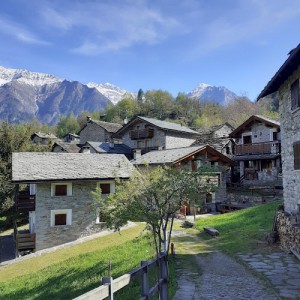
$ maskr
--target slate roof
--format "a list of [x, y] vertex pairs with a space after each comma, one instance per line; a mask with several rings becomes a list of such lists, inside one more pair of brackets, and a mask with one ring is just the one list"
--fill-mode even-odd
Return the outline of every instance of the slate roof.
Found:
[[81, 149], [78, 145], [74, 143], [70, 143], [61, 141], [57, 141], [53, 144], [52, 149], [53, 152], [53, 149], [57, 146], [61, 147], [65, 152], [70, 153], [79, 153], [80, 149]]
[[64, 138], [68, 136], [71, 136], [79, 139], [80, 137], [80, 136], [74, 133], [66, 133], [68, 134], [64, 135], [63, 139]]
[[187, 133], [195, 135], [199, 135], [200, 134], [196, 131], [189, 128], [176, 123], [169, 122], [140, 116], [137, 116], [132, 119], [117, 132], [116, 135], [118, 135], [124, 130], [132, 125], [136, 120], [140, 120], [159, 128], [164, 129], [162, 130], [167, 130], [180, 132]]
[[18, 183], [19, 182], [67, 181], [81, 181], [120, 178], [129, 178], [134, 170], [133, 166], [123, 154], [104, 154], [100, 155], [96, 154], [68, 153], [38, 152], [21, 152], [12, 154], [12, 182]]
[[206, 128], [200, 128], [196, 130], [201, 134], [211, 134], [220, 129], [226, 125], [227, 126], [233, 130], [234, 130], [234, 127], [228, 123], [226, 122], [223, 124], [217, 125]]
[[31, 139], [32, 139], [36, 136], [37, 136], [41, 138], [53, 139], [57, 139], [57, 138], [53, 133], [49, 133], [35, 132], [35, 133], [31, 135]]
[[126, 145], [124, 144], [114, 144], [114, 147], [110, 147], [111, 143], [105, 142], [95, 142], [89, 141], [85, 143], [88, 144], [93, 148], [99, 153], [107, 153], [124, 154], [129, 155], [132, 153], [132, 149]]
[[110, 133], [114, 133], [118, 131], [118, 130], [122, 128], [122, 125], [118, 124], [119, 123], [114, 123], [106, 122], [98, 120], [91, 120], [86, 124], [84, 125], [78, 133], [78, 134], [90, 123], [94, 123], [105, 129], [106, 131]]
[[141, 156], [135, 160], [132, 160], [132, 163], [136, 165], [151, 164], [172, 164], [188, 156], [193, 155], [193, 153], [195, 153], [205, 149], [208, 149], [221, 157], [228, 162], [232, 161], [231, 160], [221, 153], [207, 145], [199, 145], [199, 146], [179, 148], [162, 150], [154, 151], [149, 152]]
[[277, 91], [287, 78], [299, 67], [300, 63], [300, 44], [298, 44], [298, 46], [289, 52], [289, 56], [282, 66], [280, 68], [275, 74], [262, 91], [257, 98], [257, 100], [264, 97]]

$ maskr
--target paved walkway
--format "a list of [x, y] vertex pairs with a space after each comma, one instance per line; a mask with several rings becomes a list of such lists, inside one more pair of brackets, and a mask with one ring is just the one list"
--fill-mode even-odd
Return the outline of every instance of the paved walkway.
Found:
[[240, 254], [239, 257], [245, 262], [253, 269], [267, 278], [276, 290], [278, 290], [280, 297], [288, 299], [300, 299], [300, 261], [291, 255], [286, 254], [282, 252], [277, 252], [270, 254]]

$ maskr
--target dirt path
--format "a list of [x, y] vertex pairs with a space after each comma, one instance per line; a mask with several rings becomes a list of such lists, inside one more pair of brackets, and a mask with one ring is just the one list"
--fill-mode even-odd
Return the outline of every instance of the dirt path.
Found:
[[241, 300], [252, 299], [267, 300], [280, 299], [271, 289], [266, 287], [263, 281], [253, 276], [245, 267], [226, 255], [219, 252], [211, 251], [199, 251], [199, 247], [205, 247], [205, 242], [199, 240], [196, 236], [180, 230], [175, 230], [173, 235], [179, 250], [175, 253], [178, 257], [177, 268], [179, 288], [175, 295], [174, 300], [220, 299]]

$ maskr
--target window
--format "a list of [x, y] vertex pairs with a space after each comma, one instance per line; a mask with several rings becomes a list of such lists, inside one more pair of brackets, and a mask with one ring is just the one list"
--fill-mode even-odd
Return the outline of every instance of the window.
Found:
[[67, 185], [56, 185], [55, 188], [55, 196], [66, 196], [67, 194]]
[[60, 225], [66, 225], [67, 223], [67, 214], [63, 213], [65, 214], [55, 214], [55, 224], [54, 224], [55, 226]]
[[101, 192], [101, 193], [105, 195], [110, 194], [111, 190], [110, 187], [110, 183], [102, 183], [100, 184]]
[[299, 79], [298, 79], [292, 83], [291, 88], [291, 109], [293, 110], [299, 107], [300, 105], [299, 88]]
[[52, 197], [57, 196], [72, 196], [72, 183], [52, 183], [51, 186], [51, 195]]
[[300, 141], [293, 143], [294, 159], [294, 168], [295, 170], [299, 170], [300, 168]]
[[278, 132], [273, 132], [273, 141], [277, 141], [278, 139]]
[[51, 227], [57, 226], [70, 225], [71, 225], [72, 221], [72, 209], [62, 209], [58, 210], [51, 210], [51, 218], [50, 222]]

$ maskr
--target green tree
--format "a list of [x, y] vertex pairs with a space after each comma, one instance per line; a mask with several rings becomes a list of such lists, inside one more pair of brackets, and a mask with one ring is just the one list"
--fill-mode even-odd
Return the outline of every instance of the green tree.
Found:
[[70, 133], [77, 133], [80, 129], [79, 123], [75, 117], [73, 112], [72, 111], [69, 117], [62, 115], [60, 118], [60, 120], [57, 125], [57, 131], [56, 133], [59, 138], [61, 138], [67, 134]]
[[43, 129], [50, 129], [50, 127], [41, 125], [36, 121], [31, 122], [26, 124], [22, 123], [18, 124], [10, 124], [5, 121], [0, 124], [0, 206], [1, 214], [7, 213], [13, 205], [15, 186], [11, 182], [11, 171], [12, 163], [11, 159], [12, 155], [12, 152], [37, 151], [47, 151], [51, 150], [46, 146], [42, 145], [33, 144], [31, 140], [31, 135], [35, 132], [40, 131]]
[[160, 90], [150, 90], [152, 91], [147, 91], [145, 94], [145, 99], [144, 103], [141, 104], [141, 111], [143, 115], [147, 115], [147, 116], [159, 119], [164, 119], [166, 118], [172, 113], [174, 101], [173, 102], [173, 97], [169, 92]]
[[127, 181], [119, 182], [116, 188], [116, 192], [110, 195], [106, 198], [101, 198], [101, 189], [94, 192], [95, 205], [100, 205], [101, 213], [105, 216], [105, 220], [108, 227], [118, 230], [122, 226], [129, 220], [136, 220], [146, 222], [151, 228], [153, 236], [155, 247], [157, 253], [163, 252], [168, 253], [175, 214], [180, 209], [182, 200], [187, 199], [196, 203], [201, 201], [200, 193], [205, 193], [215, 190], [216, 186], [209, 181], [212, 171], [212, 167], [204, 167], [195, 172], [174, 168], [167, 168], [157, 167], [148, 170], [142, 174], [137, 172]]

